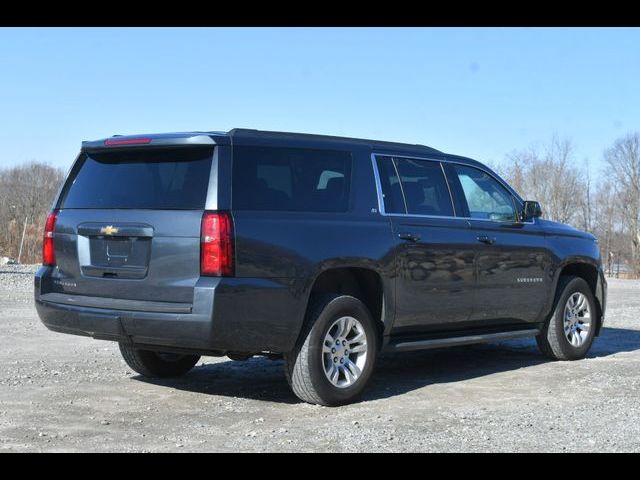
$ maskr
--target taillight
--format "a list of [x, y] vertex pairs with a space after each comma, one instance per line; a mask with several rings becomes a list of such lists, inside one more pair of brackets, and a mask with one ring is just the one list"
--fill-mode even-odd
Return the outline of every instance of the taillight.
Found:
[[46, 266], [54, 266], [56, 262], [54, 246], [54, 230], [58, 214], [58, 210], [52, 210], [47, 217], [44, 231], [42, 255], [42, 264]]
[[230, 213], [226, 212], [213, 212], [209, 211], [204, 213], [201, 225], [201, 275], [210, 276], [234, 276], [233, 246], [233, 222]]

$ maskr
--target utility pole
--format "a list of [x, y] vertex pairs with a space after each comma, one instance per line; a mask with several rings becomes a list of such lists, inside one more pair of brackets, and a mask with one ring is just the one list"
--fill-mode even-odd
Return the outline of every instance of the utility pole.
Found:
[[24, 239], [26, 231], [27, 221], [28, 221], [28, 217], [29, 216], [25, 217], [25, 220], [23, 228], [22, 236], [20, 244], [19, 252], [17, 261], [19, 265], [21, 261], [21, 255], [23, 248]]

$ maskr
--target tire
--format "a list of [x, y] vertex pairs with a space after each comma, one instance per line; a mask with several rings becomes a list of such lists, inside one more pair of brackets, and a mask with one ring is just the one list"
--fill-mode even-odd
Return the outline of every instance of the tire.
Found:
[[[573, 276], [562, 276], [559, 282], [556, 294], [556, 300], [553, 313], [536, 339], [538, 347], [543, 354], [553, 360], [575, 360], [584, 358], [593, 342], [597, 325], [597, 307], [592, 291], [584, 279]], [[589, 327], [580, 344], [572, 344], [569, 338], [570, 333], [565, 332], [565, 320], [566, 310], [571, 299], [580, 299], [580, 295], [584, 296], [589, 311]], [[586, 320], [582, 320], [581, 329], [570, 337], [575, 340], [574, 335], [583, 336]], [[580, 321], [579, 315], [575, 320]]]
[[151, 351], [138, 349], [126, 344], [119, 343], [120, 352], [128, 366], [138, 373], [146, 377], [156, 377], [165, 378], [181, 376], [191, 370], [201, 357], [197, 355], [182, 355]]
[[[352, 296], [333, 294], [323, 294], [312, 299], [307, 314], [304, 325], [294, 350], [285, 355], [285, 372], [289, 383], [296, 396], [305, 402], [327, 406], [337, 406], [353, 402], [359, 397], [365, 388], [373, 371], [378, 350], [378, 329], [369, 311], [362, 301]], [[346, 339], [346, 345], [329, 347], [330, 343], [326, 338], [333, 333], [338, 342], [340, 338]], [[332, 383], [325, 371], [325, 364], [333, 373], [333, 377], [341, 386]], [[348, 348], [353, 348], [359, 352], [349, 352]], [[359, 342], [366, 341], [364, 349]], [[347, 334], [341, 335], [342, 330], [347, 330]], [[338, 353], [329, 353], [331, 348]], [[353, 372], [360, 372], [356, 377]], [[335, 376], [336, 369], [340, 372]], [[361, 335], [364, 331], [364, 341]], [[348, 318], [355, 319], [355, 323]]]

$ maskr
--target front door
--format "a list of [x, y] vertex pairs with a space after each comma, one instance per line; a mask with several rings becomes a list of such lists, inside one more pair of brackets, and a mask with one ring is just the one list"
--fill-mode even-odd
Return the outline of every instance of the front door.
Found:
[[527, 324], [538, 320], [545, 300], [551, 293], [552, 282], [548, 274], [551, 260], [551, 252], [546, 246], [544, 234], [536, 223], [519, 221], [517, 200], [501, 183], [486, 171], [466, 165], [448, 164], [447, 169], [454, 191], [462, 191], [466, 202], [465, 209], [476, 240], [477, 255], [476, 259], [477, 291], [471, 320], [482, 320], [488, 324]]

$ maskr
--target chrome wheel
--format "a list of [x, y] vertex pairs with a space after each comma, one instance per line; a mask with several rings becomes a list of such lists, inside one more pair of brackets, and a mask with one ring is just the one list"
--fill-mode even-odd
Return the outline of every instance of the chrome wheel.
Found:
[[336, 387], [345, 388], [354, 384], [360, 376], [367, 360], [367, 339], [365, 331], [361, 323], [353, 317], [346, 316], [338, 319], [331, 325], [324, 339], [322, 353], [324, 372], [328, 380]]
[[591, 325], [591, 315], [589, 302], [586, 296], [580, 292], [576, 292], [569, 297], [565, 306], [564, 313], [564, 332], [566, 337], [572, 346], [577, 347], [581, 347], [588, 338]]

